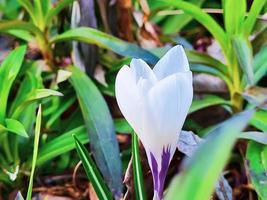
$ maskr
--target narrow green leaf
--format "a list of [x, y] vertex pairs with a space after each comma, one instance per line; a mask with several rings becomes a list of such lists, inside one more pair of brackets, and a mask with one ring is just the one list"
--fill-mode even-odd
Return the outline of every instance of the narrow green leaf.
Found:
[[37, 20], [35, 14], [33, 6], [29, 0], [18, 0], [18, 1], [25, 10], [27, 11], [31, 18], [35, 25], [36, 23], [37, 25]]
[[113, 51], [123, 56], [133, 57], [138, 58], [140, 58], [146, 61], [151, 64], [156, 64], [156, 62], [160, 59], [148, 51], [143, 49], [140, 47], [134, 44], [129, 43], [122, 40], [113, 36], [92, 28], [88, 28], [82, 27], [81, 28], [77, 28], [67, 31], [62, 34], [57, 36], [52, 39], [51, 43], [66, 41], [70, 40], [74, 40], [91, 44], [95, 44], [99, 46]]
[[135, 189], [136, 199], [141, 200], [145, 200], [147, 199], [146, 196], [144, 185], [142, 169], [140, 159], [139, 147], [138, 142], [138, 138], [136, 134], [134, 132], [132, 135], [132, 153], [133, 165], [134, 183]]
[[1, 82], [0, 87], [0, 114], [0, 123], [3, 123], [6, 113], [7, 102], [10, 90], [15, 79], [17, 75], [18, 74], [23, 61], [26, 50], [26, 46], [22, 46], [17, 48], [8, 55], [1, 65], [0, 70], [0, 78]]
[[71, 67], [68, 69], [72, 72], [72, 76], [69, 79], [76, 92], [85, 123], [89, 136], [91, 143], [92, 152], [98, 166], [106, 181], [114, 194], [120, 195], [122, 187], [121, 160], [120, 161], [118, 142], [116, 138], [113, 121], [108, 107], [104, 99], [99, 91], [89, 77], [86, 76], [86, 74], [76, 67]]
[[246, 36], [249, 36], [255, 24], [257, 18], [260, 12], [266, 3], [267, 1], [265, 0], [254, 0], [251, 7], [247, 17], [244, 23], [244, 31]]
[[240, 36], [235, 36], [237, 37], [233, 37], [233, 44], [234, 50], [236, 54], [241, 68], [246, 77], [247, 81], [249, 85], [254, 85], [254, 74], [253, 70], [252, 61], [253, 58], [251, 44], [244, 38]]
[[198, 73], [204, 73], [212, 75], [217, 77], [224, 81], [229, 89], [231, 89], [233, 86], [232, 81], [230, 80], [228, 75], [224, 75], [223, 73], [216, 69], [216, 68], [205, 65], [199, 64], [191, 64], [190, 67], [191, 71]]
[[218, 105], [226, 105], [230, 106], [231, 105], [230, 102], [218, 96], [212, 95], [208, 95], [201, 99], [193, 100], [192, 104], [189, 110], [189, 113], [192, 113], [204, 108], [211, 106]]
[[250, 177], [253, 185], [258, 195], [262, 200], [267, 199], [267, 178], [266, 174], [267, 168], [267, 149], [266, 145], [259, 144], [255, 142], [251, 141], [252, 142], [249, 142], [246, 154], [246, 157], [248, 165]]
[[27, 138], [28, 136], [27, 132], [26, 132], [24, 127], [23, 124], [20, 124], [22, 123], [14, 119], [10, 119], [6, 118], [5, 121], [6, 126], [5, 127], [6, 131], [8, 131]]
[[266, 63], [267, 57], [267, 45], [265, 45], [265, 46], [261, 48], [259, 52], [255, 55], [253, 62], [253, 66], [255, 75], [255, 83], [256, 83], [262, 79], [262, 77], [266, 75], [267, 71], [267, 61]]
[[75, 135], [73, 135], [74, 141], [75, 141], [76, 149], [80, 158], [82, 162], [86, 173], [88, 178], [90, 181], [99, 199], [104, 200], [111, 200], [113, 199], [111, 194], [106, 185], [99, 171], [93, 160], [86, 149], [81, 143]]
[[4, 31], [8, 34], [16, 37], [17, 38], [24, 40], [28, 42], [33, 42], [35, 39], [33, 35], [31, 34], [30, 33], [30, 32], [24, 30], [20, 30], [12, 29], [10, 30]]
[[219, 43], [220, 44], [222, 48], [224, 53], [228, 52], [227, 51], [227, 37], [224, 31], [216, 21], [209, 15], [203, 11], [198, 7], [190, 3], [184, 1], [168, 0], [158, 0], [165, 4], [167, 6], [172, 6], [174, 7], [182, 10], [187, 14], [191, 16], [204, 26], [205, 26]]
[[243, 112], [236, 115], [219, 125], [211, 131], [205, 141], [200, 144], [200, 145], [191, 158], [187, 158], [183, 164], [183, 170], [179, 174], [173, 181], [170, 186], [167, 193], [165, 200], [202, 200], [210, 198], [214, 189], [215, 184], [218, 180], [227, 161], [231, 154], [231, 150], [241, 131], [246, 125], [255, 110], [249, 110], [244, 112]]
[[243, 23], [245, 18], [246, 9], [247, 5], [246, 4], [246, 0], [225, 0], [224, 3], [224, 18], [225, 28], [228, 35], [230, 36], [241, 32]]
[[124, 119], [116, 119], [114, 120], [115, 126], [115, 128], [116, 132], [123, 133], [132, 133], [133, 131], [132, 127], [130, 126], [128, 122]]
[[12, 118], [18, 118], [18, 117], [26, 107], [40, 99], [46, 98], [52, 96], [62, 96], [63, 94], [57, 91], [49, 89], [35, 89], [28, 95], [22, 103], [18, 105], [12, 114]]
[[258, 129], [262, 131], [267, 132], [267, 111], [263, 110], [258, 110], [260, 111], [257, 111], [251, 119], [250, 124], [254, 126]]
[[88, 143], [89, 141], [88, 135], [84, 126], [80, 126], [80, 127], [75, 128], [65, 133], [59, 134], [59, 136], [46, 143], [40, 148], [38, 157], [37, 162], [37, 166], [41, 166], [44, 163], [58, 156], [68, 152], [74, 149], [75, 149], [75, 145], [73, 141], [72, 135], [75, 134], [76, 136], [82, 144]]
[[220, 61], [214, 58], [207, 54], [192, 50], [186, 50], [186, 54], [188, 58], [190, 63], [195, 64], [201, 64], [206, 65], [212, 67], [213, 67], [219, 71], [223, 74], [226, 75], [228, 74], [228, 70], [227, 66]]
[[33, 181], [34, 175], [36, 164], [38, 153], [39, 140], [40, 136], [41, 124], [41, 115], [42, 117], [41, 105], [39, 105], [39, 107], [37, 115], [35, 129], [34, 144], [33, 155], [31, 168], [31, 172], [29, 184], [27, 194], [26, 200], [31, 200], [32, 193]]
[[9, 21], [5, 21], [1, 20], [0, 23], [0, 32], [7, 33], [8, 33], [12, 30], [22, 30], [27, 31], [36, 35], [43, 39], [43, 34], [40, 29], [33, 24], [34, 23], [29, 22], [25, 22], [17, 20]]
[[[162, 29], [164, 34], [173, 34], [178, 32], [192, 20], [192, 16], [185, 14], [178, 14], [180, 15], [175, 15], [167, 16], [167, 19], [164, 20], [165, 23], [163, 24]], [[203, 4], [205, 0], [190, 0], [187, 2], [189, 2], [199, 7]]]
[[75, 0], [62, 0], [58, 2], [47, 14], [45, 20], [46, 25], [49, 25], [51, 22], [54, 16], [55, 16], [63, 10], [61, 9], [63, 9], [74, 1]]

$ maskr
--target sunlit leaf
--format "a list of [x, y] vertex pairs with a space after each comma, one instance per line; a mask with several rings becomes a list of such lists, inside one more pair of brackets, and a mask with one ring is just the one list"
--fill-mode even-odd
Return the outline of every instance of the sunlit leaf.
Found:
[[187, 199], [194, 200], [200, 200], [209, 199], [214, 189], [215, 184], [219, 177], [230, 156], [231, 150], [241, 131], [246, 125], [248, 121], [253, 114], [254, 110], [249, 110], [236, 115], [231, 118], [220, 124], [209, 133], [205, 141], [200, 145], [191, 158], [185, 160], [183, 164], [183, 169], [176, 178], [175, 177], [169, 188], [165, 200], [183, 200]]

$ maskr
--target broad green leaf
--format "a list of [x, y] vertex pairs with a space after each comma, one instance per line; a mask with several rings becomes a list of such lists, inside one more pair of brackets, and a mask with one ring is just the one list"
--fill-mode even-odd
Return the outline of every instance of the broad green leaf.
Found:
[[18, 121], [14, 119], [10, 119], [6, 118], [5, 121], [5, 126], [1, 125], [0, 126], [0, 131], [3, 130], [1, 131], [6, 131], [14, 133], [23, 137], [26, 137], [27, 139], [28, 135], [27, 132], [26, 132], [24, 127], [23, 124], [22, 124]]
[[89, 136], [91, 148], [95, 159], [98, 166], [100, 170], [112, 191], [113, 192], [120, 195], [122, 187], [121, 180], [122, 176], [121, 171], [121, 160], [120, 160], [118, 143], [115, 132], [113, 121], [110, 112], [106, 103], [103, 97], [90, 78], [86, 76], [86, 74], [76, 67], [70, 67], [69, 69], [72, 73], [72, 75], [69, 79], [76, 92], [85, 123]]
[[266, 3], [267, 1], [265, 0], [254, 0], [251, 7], [247, 17], [244, 23], [244, 31], [246, 36], [249, 36], [255, 24], [257, 18], [260, 12]]
[[249, 142], [246, 154], [246, 157], [248, 165], [250, 177], [253, 185], [259, 197], [263, 200], [267, 198], [267, 178], [266, 174], [267, 168], [267, 149], [266, 145], [259, 144], [255, 142], [251, 141], [252, 142]]
[[191, 158], [187, 158], [183, 163], [183, 168], [181, 172], [173, 180], [168, 190], [165, 200], [202, 200], [210, 198], [214, 189], [215, 185], [219, 178], [225, 165], [226, 165], [231, 153], [231, 150], [239, 135], [241, 131], [247, 124], [254, 111], [255, 110], [249, 110], [238, 114], [229, 119], [215, 127], [208, 135], [205, 141], [202, 142]]
[[251, 119], [250, 124], [254, 126], [258, 129], [262, 131], [267, 132], [267, 111], [263, 110], [258, 110], [260, 111], [257, 111]]
[[113, 199], [111, 194], [102, 177], [98, 169], [93, 160], [86, 149], [83, 145], [74, 134], [73, 137], [75, 142], [76, 148], [76, 149], [80, 158], [82, 162], [86, 173], [99, 199], [104, 200], [111, 200]]
[[237, 37], [233, 37], [233, 44], [234, 50], [237, 56], [238, 61], [242, 70], [246, 77], [247, 81], [249, 85], [254, 85], [254, 76], [252, 62], [252, 51], [251, 44], [244, 38], [240, 36], [235, 36]]
[[35, 129], [34, 142], [33, 156], [32, 160], [31, 169], [30, 179], [28, 188], [26, 200], [31, 200], [33, 184], [33, 180], [35, 171], [36, 164], [38, 153], [39, 140], [40, 136], [41, 126], [41, 119], [42, 115], [41, 106], [40, 104], [39, 107], [37, 114]]
[[189, 114], [195, 112], [199, 110], [210, 106], [219, 105], [229, 105], [230, 107], [230, 102], [218, 96], [212, 95], [208, 95], [201, 99], [193, 100], [192, 104], [189, 110]]
[[240, 33], [242, 29], [242, 27], [245, 17], [246, 9], [247, 5], [246, 4], [246, 0], [225, 0], [224, 3], [224, 22], [226, 31], [229, 36]]
[[82, 144], [88, 143], [89, 141], [88, 135], [84, 126], [80, 126], [80, 127], [75, 128], [65, 133], [59, 134], [59, 136], [46, 143], [40, 148], [37, 161], [37, 166], [41, 166], [44, 163], [56, 157], [72, 150], [75, 149], [75, 145], [73, 142], [72, 134], [73, 135], [74, 133]]
[[7, 102], [10, 90], [15, 79], [17, 75], [18, 74], [22, 64], [26, 50], [26, 46], [22, 46], [17, 48], [8, 55], [5, 59], [1, 65], [0, 70], [0, 82], [1, 80], [0, 89], [0, 123], [3, 123], [5, 116], [6, 116]]
[[49, 11], [46, 16], [45, 21], [46, 25], [49, 25], [51, 22], [54, 16], [55, 16], [61, 12], [62, 10], [63, 9], [74, 1], [75, 0], [62, 0], [58, 2], [55, 7], [54, 7], [50, 10]]
[[144, 185], [142, 168], [140, 158], [139, 147], [138, 142], [138, 138], [136, 134], [134, 133], [132, 133], [132, 161], [133, 167], [134, 181], [134, 185], [136, 197], [135, 198], [139, 200], [144, 200], [148, 199], [146, 197], [145, 189]]
[[83, 27], [79, 28], [72, 29], [61, 34], [53, 38], [51, 42], [53, 43], [58, 42], [66, 41], [70, 40], [74, 40], [91, 44], [95, 44], [99, 46], [113, 51], [123, 56], [133, 57], [138, 58], [140, 58], [146, 61], [151, 64], [156, 64], [157, 60], [158, 62], [158, 57], [157, 57], [148, 51], [143, 49], [140, 47], [134, 44], [129, 43], [122, 40], [113, 36], [92, 28], [88, 28]]
[[200, 23], [207, 28], [217, 41], [218, 41], [222, 48], [224, 53], [228, 52], [227, 51], [227, 37], [224, 31], [216, 21], [209, 15], [203, 11], [198, 7], [193, 4], [184, 1], [168, 0], [157, 0], [163, 3], [164, 1], [166, 6], [172, 6], [179, 9], [183, 10], [185, 13], [191, 16]]

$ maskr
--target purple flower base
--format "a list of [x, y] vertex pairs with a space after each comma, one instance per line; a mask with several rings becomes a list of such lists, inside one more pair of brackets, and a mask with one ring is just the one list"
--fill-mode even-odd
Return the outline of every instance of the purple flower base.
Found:
[[163, 198], [163, 196], [164, 184], [168, 169], [171, 157], [170, 152], [170, 145], [167, 145], [166, 149], [164, 146], [162, 153], [161, 166], [161, 170], [159, 171], [158, 163], [157, 162], [153, 154], [150, 151], [150, 155], [152, 171], [154, 186], [154, 191], [159, 199], [160, 200], [164, 199]]

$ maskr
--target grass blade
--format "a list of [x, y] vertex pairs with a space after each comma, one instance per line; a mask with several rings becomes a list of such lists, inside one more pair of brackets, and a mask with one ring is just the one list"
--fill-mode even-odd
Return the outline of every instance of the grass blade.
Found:
[[165, 2], [165, 5], [172, 6], [173, 6], [184, 11], [187, 14], [191, 16], [204, 26], [205, 26], [206, 29], [210, 31], [210, 32], [219, 43], [220, 44], [222, 48], [224, 53], [226, 54], [227, 50], [227, 37], [224, 31], [216, 21], [209, 15], [201, 10], [202, 9], [190, 3], [184, 1], [168, 0], [162, 1], [164, 0], [160, 0], [158, 1]]
[[75, 141], [76, 149], [80, 158], [82, 162], [86, 173], [96, 193], [101, 200], [109, 200], [113, 199], [110, 192], [105, 184], [103, 179], [98, 169], [93, 160], [86, 149], [81, 143], [75, 135], [73, 135], [74, 141]]
[[39, 109], [38, 110], [36, 122], [35, 129], [34, 144], [33, 157], [32, 162], [32, 166], [29, 184], [27, 194], [26, 200], [31, 200], [32, 193], [33, 181], [33, 180], [35, 169], [38, 153], [39, 140], [40, 136], [41, 124], [41, 115], [42, 117], [41, 105], [39, 105]]
[[142, 167], [141, 166], [139, 150], [138, 139], [137, 135], [134, 132], [132, 135], [132, 147], [133, 165], [134, 183], [136, 198], [136, 199], [141, 200], [145, 200], [147, 199], [146, 196], [143, 179]]
[[245, 35], [248, 36], [250, 35], [251, 31], [252, 31], [255, 24], [257, 18], [260, 12], [266, 3], [267, 1], [265, 0], [254, 0], [251, 7], [247, 17], [244, 23], [244, 27]]

